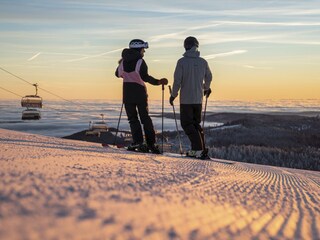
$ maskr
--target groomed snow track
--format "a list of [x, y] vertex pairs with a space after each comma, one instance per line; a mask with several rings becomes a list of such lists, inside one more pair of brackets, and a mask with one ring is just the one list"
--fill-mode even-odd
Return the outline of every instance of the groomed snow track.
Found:
[[1, 155], [0, 160], [0, 239], [242, 239], [320, 239], [320, 172], [308, 171], [242, 163], [236, 163], [231, 165], [210, 161], [205, 161], [158, 155], [136, 153], [102, 147], [98, 144], [74, 141], [28, 134], [5, 130], [0, 130]]

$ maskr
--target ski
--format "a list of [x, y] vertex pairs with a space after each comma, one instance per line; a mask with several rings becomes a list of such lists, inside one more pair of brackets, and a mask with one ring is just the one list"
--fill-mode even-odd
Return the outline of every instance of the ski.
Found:
[[[185, 158], [197, 160], [204, 161], [209, 161], [224, 164], [228, 165], [232, 165], [236, 163], [235, 162], [226, 160], [215, 159], [213, 158], [203, 159], [189, 156], [185, 153], [179, 154], [180, 153], [163, 152], [162, 154], [163, 156], [179, 158]], [[107, 144], [103, 143], [102, 146], [105, 147], [106, 147], [119, 150], [120, 149], [126, 149], [124, 150], [140, 153], [145, 153], [154, 154], [151, 152], [146, 152], [135, 150], [129, 150], [128, 147], [127, 147], [123, 145], [117, 145]]]
[[104, 147], [108, 147], [114, 149], [124, 149], [128, 151], [140, 153], [144, 153], [157, 154], [161, 154], [161, 152], [153, 152], [146, 146], [148, 145], [142, 145], [138, 147], [127, 146], [121, 145], [114, 145], [103, 143], [102, 146]]
[[206, 159], [196, 158], [198, 157], [193, 157], [189, 156], [184, 153], [183, 154], [175, 153], [166, 152], [162, 154], [165, 156], [179, 158], [185, 158], [197, 160], [204, 161], [208, 161], [224, 164], [228, 165], [232, 165], [236, 163], [231, 161], [225, 160], [223, 160], [211, 158], [210, 157]]
[[102, 143], [102, 147], [107, 147], [117, 149], [121, 149], [121, 148], [125, 149], [126, 147], [123, 145], [117, 144], [119, 145], [115, 145], [104, 143]]

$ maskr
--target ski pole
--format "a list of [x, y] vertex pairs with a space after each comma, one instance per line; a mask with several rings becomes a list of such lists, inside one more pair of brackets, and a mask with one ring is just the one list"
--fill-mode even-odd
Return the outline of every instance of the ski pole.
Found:
[[164, 84], [162, 84], [162, 154], [164, 151], [164, 91], [165, 89]]
[[[183, 152], [181, 141], [180, 135], [178, 127], [176, 115], [175, 110], [174, 104], [172, 104], [174, 116], [176, 128], [178, 136], [179, 142], [180, 153], [182, 156]], [[172, 94], [172, 90], [170, 85], [167, 87], [169, 87], [170, 95]]]
[[204, 132], [204, 125], [205, 121], [206, 111], [207, 106], [208, 96], [206, 95], [205, 105], [203, 117], [203, 121], [202, 128]]
[[114, 144], [112, 145], [116, 145], [118, 130], [119, 132], [119, 126], [122, 114], [123, 106], [124, 105], [122, 102], [122, 104], [119, 117], [117, 126], [116, 133], [114, 140]]

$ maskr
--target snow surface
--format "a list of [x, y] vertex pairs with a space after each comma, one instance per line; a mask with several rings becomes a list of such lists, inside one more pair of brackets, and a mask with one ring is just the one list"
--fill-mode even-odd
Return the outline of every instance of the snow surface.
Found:
[[316, 172], [242, 163], [228, 164], [167, 156], [135, 153], [109, 148], [104, 148], [97, 144], [36, 135], [0, 129], [0, 239], [320, 239], [320, 173]]

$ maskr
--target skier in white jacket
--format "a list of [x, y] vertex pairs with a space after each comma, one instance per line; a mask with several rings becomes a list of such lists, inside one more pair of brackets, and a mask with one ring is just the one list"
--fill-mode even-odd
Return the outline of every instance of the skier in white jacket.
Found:
[[181, 125], [191, 143], [191, 150], [187, 152], [187, 155], [199, 158], [207, 158], [207, 150], [205, 146], [203, 130], [200, 125], [201, 121], [202, 104], [203, 96], [209, 97], [211, 93], [210, 85], [212, 80], [212, 73], [206, 60], [200, 57], [200, 52], [198, 51], [199, 43], [195, 37], [189, 37], [184, 40], [184, 47], [186, 51], [183, 55], [183, 57], [178, 60], [174, 74], [174, 80], [171, 97], [169, 101], [172, 106], [174, 100], [178, 95], [179, 90], [180, 92], [180, 117]]

